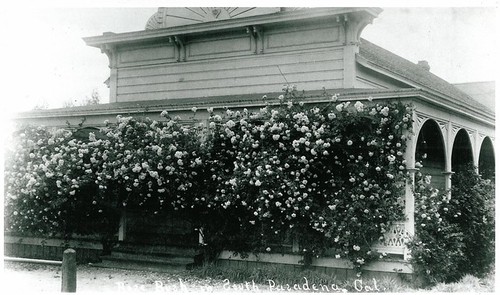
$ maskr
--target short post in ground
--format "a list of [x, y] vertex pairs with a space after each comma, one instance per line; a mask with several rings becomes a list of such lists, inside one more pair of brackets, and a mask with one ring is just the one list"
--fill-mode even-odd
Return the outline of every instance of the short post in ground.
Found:
[[68, 249], [63, 252], [62, 271], [62, 283], [61, 292], [69, 292], [73, 293], [76, 292], [77, 266], [76, 268], [76, 251], [73, 249]]

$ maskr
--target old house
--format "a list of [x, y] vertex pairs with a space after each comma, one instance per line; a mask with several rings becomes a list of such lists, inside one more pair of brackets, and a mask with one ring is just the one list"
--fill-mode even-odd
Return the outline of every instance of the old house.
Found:
[[[190, 123], [189, 113], [192, 106], [205, 107], [258, 108], [265, 104], [263, 94], [270, 98], [277, 97], [283, 84], [294, 84], [306, 93], [305, 103], [322, 103], [322, 88], [332, 93], [339, 93], [342, 101], [353, 101], [370, 96], [375, 100], [398, 100], [415, 105], [413, 132], [406, 154], [407, 163], [411, 173], [415, 173], [415, 155], [426, 154], [423, 171], [433, 176], [434, 182], [444, 189], [452, 187], [451, 176], [457, 164], [471, 161], [481, 172], [494, 169], [495, 115], [493, 109], [486, 107], [471, 96], [464, 87], [451, 84], [433, 74], [428, 62], [413, 63], [361, 38], [363, 30], [382, 12], [377, 8], [322, 8], [302, 9], [280, 8], [160, 8], [147, 22], [145, 30], [118, 34], [108, 32], [99, 36], [84, 38], [87, 45], [100, 49], [109, 59], [110, 76], [109, 81], [110, 103], [99, 105], [21, 113], [16, 118], [20, 121], [53, 126], [77, 125], [85, 119], [85, 126], [96, 127], [120, 114], [158, 118], [161, 111], [165, 109], [178, 114]], [[405, 241], [414, 233], [414, 199], [408, 183], [405, 200], [407, 218], [396, 224], [384, 243], [376, 246], [379, 251], [392, 254], [395, 259], [369, 265], [366, 269], [374, 271], [411, 273]], [[265, 254], [260, 257], [261, 261], [295, 265], [301, 257], [293, 252], [286, 254]], [[321, 258], [314, 262], [314, 266], [340, 269], [347, 275], [348, 264], [340, 260]], [[125, 217], [118, 238], [124, 242], [134, 237]], [[222, 252], [220, 260], [242, 261], [241, 257], [233, 257], [230, 252]], [[207, 120], [209, 114], [200, 112], [197, 121]], [[258, 260], [252, 256], [245, 261]]]

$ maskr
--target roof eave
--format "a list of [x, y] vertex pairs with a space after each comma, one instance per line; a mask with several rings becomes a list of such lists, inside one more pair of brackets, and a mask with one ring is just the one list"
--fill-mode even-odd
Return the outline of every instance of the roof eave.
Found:
[[[185, 103], [182, 99], [161, 101], [153, 105], [145, 105], [137, 104], [124, 106], [117, 103], [97, 106], [98, 108], [93, 110], [73, 108], [26, 112], [17, 114], [14, 118], [18, 120], [54, 117], [91, 116], [118, 114], [151, 113], [160, 112], [166, 109], [170, 111], [188, 111], [194, 106], [199, 108], [203, 106], [218, 108], [231, 107], [239, 108], [250, 107], [259, 107], [274, 103], [278, 104], [277, 95], [268, 95], [269, 99], [258, 99], [263, 94], [254, 94], [255, 99], [243, 101], [236, 100], [229, 102], [224, 98], [207, 103], [202, 98]], [[479, 120], [493, 126], [495, 121], [494, 116], [485, 116], [484, 114], [472, 113], [452, 107], [448, 104], [442, 102], [442, 97], [424, 90], [417, 88], [410, 88], [406, 89], [339, 89], [336, 91], [341, 92], [340, 96], [340, 100], [363, 100], [370, 96], [375, 100], [392, 99], [407, 99], [412, 100], [417, 99], [437, 105], [444, 108], [449, 109], [475, 120]], [[322, 103], [330, 101], [328, 97], [319, 92], [309, 96], [304, 99], [304, 103]], [[103, 108], [103, 106], [112, 106], [109, 108]], [[328, 90], [334, 92], [337, 90]]]
[[449, 100], [443, 102], [443, 98], [448, 99], [441, 95], [437, 95], [426, 90], [420, 89], [421, 93], [418, 97], [423, 101], [443, 108], [452, 111], [457, 114], [464, 116], [473, 121], [477, 121], [489, 126], [495, 128], [495, 114], [487, 114], [482, 110], [474, 109], [466, 105], [461, 105], [462, 108], [453, 107], [453, 103], [450, 103]]
[[363, 12], [368, 14], [373, 17], [377, 17], [383, 10], [379, 8], [364, 8], [360, 7], [348, 8], [337, 8], [315, 8], [291, 11], [286, 11], [243, 18], [239, 18], [175, 27], [162, 29], [135, 31], [136, 32], [116, 33], [107, 32], [102, 35], [83, 38], [87, 45], [100, 48], [103, 45], [112, 45], [137, 42], [157, 39], [171, 36], [220, 31], [253, 25], [273, 24], [290, 21], [302, 20], [315, 18], [332, 16], [357, 12]]

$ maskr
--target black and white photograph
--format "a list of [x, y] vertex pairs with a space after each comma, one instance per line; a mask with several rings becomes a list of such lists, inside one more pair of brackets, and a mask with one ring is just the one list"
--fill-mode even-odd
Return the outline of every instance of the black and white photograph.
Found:
[[7, 294], [68, 293], [136, 294], [151, 293], [405, 293], [447, 292], [494, 293], [496, 280], [495, 261], [496, 82], [498, 77], [498, 1], [419, 2], [369, 1], [245, 1], [78, 1], [72, 4], [59, 1], [21, 1], [7, 4], [0, 12], [2, 71], [2, 151], [3, 233], [2, 287]]

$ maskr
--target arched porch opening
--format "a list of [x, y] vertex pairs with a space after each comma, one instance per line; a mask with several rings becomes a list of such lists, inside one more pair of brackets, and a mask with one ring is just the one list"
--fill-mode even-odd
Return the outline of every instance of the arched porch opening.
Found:
[[451, 165], [452, 171], [457, 171], [461, 165], [469, 165], [473, 163], [473, 155], [471, 143], [467, 132], [463, 129], [458, 131], [453, 144], [452, 155], [452, 160]]
[[495, 159], [493, 145], [492, 141], [489, 137], [485, 137], [481, 145], [479, 156], [478, 169], [480, 175], [485, 179], [489, 179], [494, 180], [495, 176]]
[[437, 123], [433, 120], [427, 120], [421, 128], [417, 140], [415, 161], [420, 161], [423, 167], [420, 168], [420, 172], [425, 176], [431, 176], [431, 182], [432, 186], [441, 190], [445, 189], [445, 177], [443, 173], [445, 170], [445, 149], [443, 137], [440, 129]]

